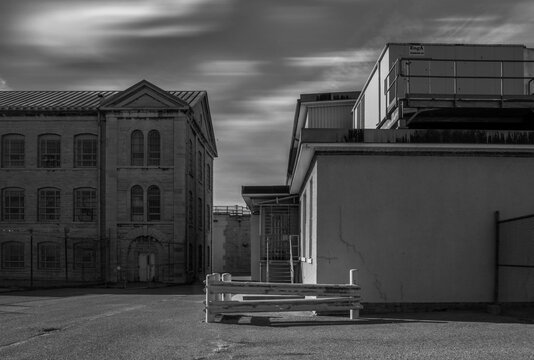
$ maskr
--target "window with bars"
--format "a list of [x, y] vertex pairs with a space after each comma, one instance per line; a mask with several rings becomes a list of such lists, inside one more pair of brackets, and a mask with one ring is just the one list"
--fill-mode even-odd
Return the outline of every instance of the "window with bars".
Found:
[[194, 167], [193, 148], [193, 144], [192, 140], [189, 140], [188, 143], [187, 147], [188, 165], [188, 171], [191, 176], [194, 176]]
[[23, 221], [25, 213], [24, 198], [24, 189], [16, 188], [5, 188], [2, 192], [2, 220], [7, 221]]
[[197, 158], [197, 175], [198, 181], [202, 183], [203, 181], [203, 153], [200, 151], [198, 151]]
[[38, 193], [38, 217], [39, 221], [43, 222], [58, 221], [60, 218], [60, 190], [53, 188], [47, 188], [43, 189], [40, 189]]
[[24, 259], [24, 243], [20, 242], [11, 241], [3, 243], [1, 248], [2, 258], [2, 268], [7, 269], [20, 269], [25, 267]]
[[147, 191], [147, 221], [161, 221], [161, 202], [160, 189], [156, 186], [150, 186]]
[[206, 179], [208, 191], [212, 189], [211, 182], [211, 168], [209, 164], [206, 164]]
[[97, 206], [96, 189], [92, 188], [79, 188], [74, 190], [74, 221], [81, 222], [95, 222], [97, 218]]
[[194, 203], [193, 196], [193, 195], [191, 191], [189, 191], [188, 196], [188, 222], [189, 226], [193, 226], [194, 218], [194, 206], [193, 201]]
[[57, 168], [61, 166], [61, 139], [59, 135], [51, 134], [47, 134], [39, 136], [39, 159], [38, 166], [44, 168]]
[[203, 226], [203, 210], [202, 199], [200, 198], [198, 198], [197, 209], [197, 225], [199, 230], [202, 230]]
[[75, 136], [75, 167], [97, 167], [97, 136], [92, 134], [84, 134]]
[[143, 190], [141, 186], [137, 185], [131, 188], [131, 221], [144, 221], [144, 201]]
[[38, 244], [38, 268], [43, 269], [56, 269], [60, 268], [60, 246], [54, 243], [48, 242]]
[[161, 146], [160, 133], [156, 130], [151, 130], [148, 134], [148, 139], [147, 166], [160, 166]]
[[85, 244], [74, 244], [74, 268], [78, 269], [91, 268], [95, 268], [96, 262], [96, 254], [95, 249]]
[[134, 130], [131, 135], [131, 166], [144, 166], [144, 140], [143, 133], [139, 130]]
[[2, 167], [9, 168], [13, 168], [24, 167], [25, 163], [25, 139], [23, 135], [17, 134], [9, 134], [2, 136]]

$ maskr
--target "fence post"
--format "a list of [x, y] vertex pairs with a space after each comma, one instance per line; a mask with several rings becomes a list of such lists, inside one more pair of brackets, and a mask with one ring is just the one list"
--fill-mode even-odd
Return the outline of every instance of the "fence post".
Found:
[[[358, 270], [356, 269], [351, 269], [350, 272], [350, 285], [358, 285]], [[359, 317], [359, 309], [351, 309], [350, 312], [350, 319], [353, 320], [358, 319]]]
[[215, 316], [210, 310], [210, 303], [215, 300], [217, 300], [217, 298], [218, 294], [214, 294], [211, 292], [210, 285], [211, 283], [220, 281], [220, 274], [216, 273], [214, 274], [210, 274], [206, 275], [206, 285], [205, 290], [206, 298], [205, 302], [206, 310], [206, 317], [205, 319], [206, 323], [210, 323], [214, 322]]
[[[231, 282], [231, 274], [229, 273], [223, 273], [222, 276], [221, 280], [224, 282]], [[222, 300], [225, 301], [231, 301], [232, 297], [232, 294], [230, 293], [223, 293], [223, 297]]]

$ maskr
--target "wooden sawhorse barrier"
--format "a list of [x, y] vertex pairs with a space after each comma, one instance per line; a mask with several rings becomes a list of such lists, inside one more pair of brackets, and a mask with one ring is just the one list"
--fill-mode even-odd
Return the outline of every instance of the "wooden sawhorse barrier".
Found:
[[[358, 319], [359, 311], [362, 307], [360, 303], [360, 288], [357, 284], [357, 270], [350, 270], [350, 284], [345, 285], [339, 284], [300, 284], [278, 283], [246, 282], [232, 282], [230, 274], [226, 273], [221, 275], [217, 273], [206, 276], [205, 286], [206, 300], [206, 323], [213, 323], [217, 314], [232, 313], [265, 312], [310, 311], [323, 311], [327, 312], [334, 311], [350, 310], [350, 319]], [[285, 295], [300, 296], [313, 296], [318, 298], [294, 299], [274, 299], [234, 301], [231, 296], [237, 294]]]

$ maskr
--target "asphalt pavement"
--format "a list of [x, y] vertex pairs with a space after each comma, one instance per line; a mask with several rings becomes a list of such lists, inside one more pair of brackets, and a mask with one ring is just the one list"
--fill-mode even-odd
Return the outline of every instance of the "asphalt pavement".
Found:
[[520, 359], [534, 359], [534, 313], [523, 310], [497, 315], [480, 312], [447, 311], [412, 314], [394, 314], [370, 315], [354, 321], [344, 317], [316, 316], [309, 312], [224, 315], [214, 324], [204, 324], [203, 302], [204, 296], [201, 286], [181, 286], [148, 288], [140, 287], [126, 289], [92, 288], [21, 291], [0, 293], [0, 359], [259, 359]]

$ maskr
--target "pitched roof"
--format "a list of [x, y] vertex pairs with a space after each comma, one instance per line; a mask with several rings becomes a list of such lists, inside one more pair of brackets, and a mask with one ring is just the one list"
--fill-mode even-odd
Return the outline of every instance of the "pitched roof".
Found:
[[[0, 91], [0, 110], [96, 110], [102, 101], [107, 98], [123, 91]], [[174, 96], [192, 106], [205, 94], [205, 91], [167, 91], [170, 95]]]

